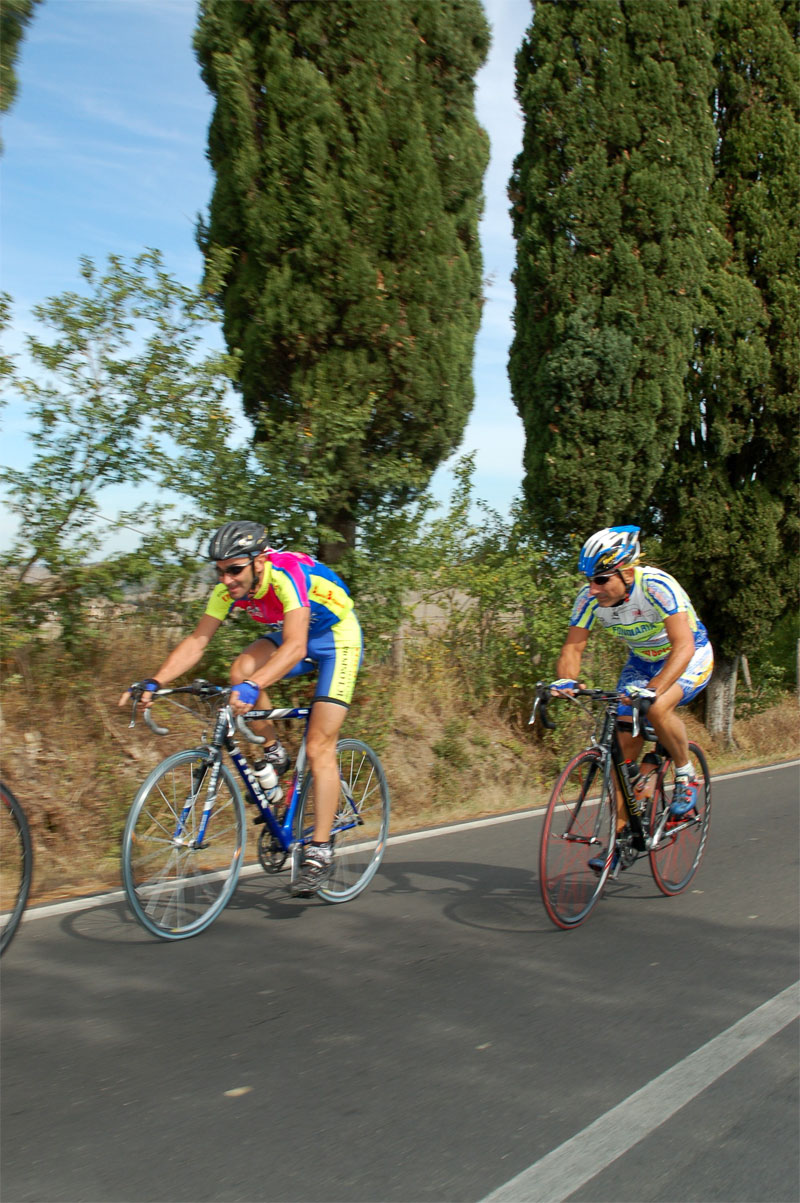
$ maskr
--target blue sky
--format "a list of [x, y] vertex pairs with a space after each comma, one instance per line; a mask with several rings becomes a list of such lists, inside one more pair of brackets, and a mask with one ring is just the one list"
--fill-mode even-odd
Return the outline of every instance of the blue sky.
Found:
[[[24, 330], [31, 328], [30, 307], [38, 301], [79, 285], [78, 260], [83, 254], [102, 263], [110, 252], [132, 257], [147, 246], [161, 249], [168, 271], [189, 284], [198, 281], [203, 266], [193, 238], [196, 216], [207, 208], [213, 181], [204, 153], [213, 100], [201, 80], [190, 43], [197, 14], [195, 0], [43, 0], [27, 30], [17, 62], [19, 94], [3, 125], [2, 186], [0, 192], [0, 281], [13, 300], [14, 323], [5, 343], [12, 353], [22, 353]], [[490, 282], [473, 364], [477, 399], [459, 453], [476, 452], [475, 493], [505, 516], [522, 483], [522, 427], [511, 400], [506, 361], [512, 332], [514, 248], [506, 192], [512, 161], [521, 144], [521, 121], [514, 94], [514, 56], [532, 16], [530, 0], [483, 0], [492, 31], [492, 50], [478, 80], [477, 112], [491, 139], [491, 159], [485, 182], [486, 201], [481, 231], [485, 275]], [[2, 415], [2, 462], [20, 467], [30, 458], [24, 411], [11, 396]], [[434, 477], [434, 495], [446, 497], [453, 481], [446, 465]], [[9, 544], [14, 522], [5, 509], [0, 519], [0, 546]]]

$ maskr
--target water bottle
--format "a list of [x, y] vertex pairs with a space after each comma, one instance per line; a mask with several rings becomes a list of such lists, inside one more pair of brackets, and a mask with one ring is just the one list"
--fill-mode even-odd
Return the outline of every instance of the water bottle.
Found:
[[278, 777], [274, 765], [265, 759], [252, 764], [253, 772], [266, 796], [269, 803], [274, 806], [283, 796], [283, 791], [278, 782]]
[[[641, 810], [645, 810], [653, 795], [655, 784], [655, 774], [658, 767], [658, 759], [647, 753], [640, 767], [631, 766], [634, 771], [630, 774], [635, 799]], [[642, 772], [641, 767], [646, 767], [647, 771]]]
[[631, 807], [633, 813], [640, 816], [644, 812], [646, 793], [646, 779], [642, 775], [639, 767], [635, 762], [625, 761], [625, 766], [632, 796]]

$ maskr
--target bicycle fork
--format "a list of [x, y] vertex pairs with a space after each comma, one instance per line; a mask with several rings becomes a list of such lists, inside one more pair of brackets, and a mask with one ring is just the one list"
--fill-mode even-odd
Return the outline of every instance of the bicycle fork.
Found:
[[[177, 846], [183, 846], [196, 850], [200, 850], [207, 846], [204, 842], [216, 796], [220, 772], [220, 758], [211, 751], [212, 760], [210, 767], [202, 767], [200, 779], [195, 789], [195, 769], [192, 765], [192, 787], [178, 818], [172, 842]], [[191, 838], [188, 826], [189, 817], [193, 811], [200, 791], [204, 783], [206, 784], [206, 796], [198, 830], [195, 836]]]

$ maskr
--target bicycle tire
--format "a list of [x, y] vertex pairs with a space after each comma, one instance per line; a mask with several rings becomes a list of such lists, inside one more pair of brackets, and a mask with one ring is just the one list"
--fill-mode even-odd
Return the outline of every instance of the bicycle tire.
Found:
[[[367, 887], [380, 866], [385, 850], [390, 814], [390, 798], [384, 770], [376, 753], [363, 741], [348, 738], [338, 741], [336, 750], [341, 782], [339, 806], [332, 830], [334, 856], [331, 874], [316, 895], [331, 904], [351, 901]], [[309, 773], [302, 784], [296, 828], [302, 841], [308, 841], [313, 831], [314, 821], [313, 777]]]
[[235, 890], [244, 855], [246, 832], [245, 808], [236, 780], [227, 764], [220, 765], [216, 799], [202, 846], [192, 846], [198, 835], [205, 797], [204, 781], [211, 762], [205, 748], [182, 751], [167, 758], [151, 772], [138, 791], [128, 816], [122, 840], [122, 879], [127, 900], [137, 920], [150, 933], [164, 940], [187, 939], [205, 930], [221, 913]]
[[[695, 742], [689, 742], [690, 757], [699, 768], [698, 777], [701, 783], [698, 793], [697, 811], [698, 817], [695, 822], [679, 821], [673, 828], [667, 827], [657, 847], [650, 850], [649, 856], [651, 871], [658, 888], [666, 895], [673, 896], [683, 891], [694, 877], [703, 856], [708, 836], [711, 813], [711, 782], [705, 754]], [[659, 771], [650, 810], [650, 831], [653, 836], [658, 830], [665, 809], [669, 804], [674, 783], [674, 766], [671, 758], [666, 758]]]
[[[576, 755], [565, 767], [556, 781], [548, 803], [541, 836], [539, 858], [539, 877], [542, 900], [548, 916], [557, 927], [568, 930], [578, 927], [586, 920], [602, 894], [609, 874], [615, 843], [615, 811], [613, 797], [606, 781], [600, 756], [596, 751], [587, 749]], [[605, 864], [601, 873], [589, 868], [588, 860], [605, 852]]]
[[5, 785], [0, 783], [2, 830], [0, 843], [0, 956], [8, 948], [20, 924], [29, 897], [33, 868], [33, 850], [30, 830], [23, 808], [11, 790]]

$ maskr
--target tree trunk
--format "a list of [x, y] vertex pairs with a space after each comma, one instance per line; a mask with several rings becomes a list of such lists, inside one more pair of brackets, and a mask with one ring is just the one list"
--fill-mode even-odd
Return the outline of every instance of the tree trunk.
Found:
[[340, 561], [346, 552], [355, 546], [356, 524], [350, 510], [343, 509], [334, 514], [317, 513], [318, 524], [338, 533], [338, 538], [319, 541], [319, 557], [322, 562], [333, 567]]
[[713, 737], [722, 740], [727, 747], [733, 744], [733, 725], [738, 663], [738, 657], [730, 659], [717, 658], [714, 671], [706, 691], [706, 726]]

